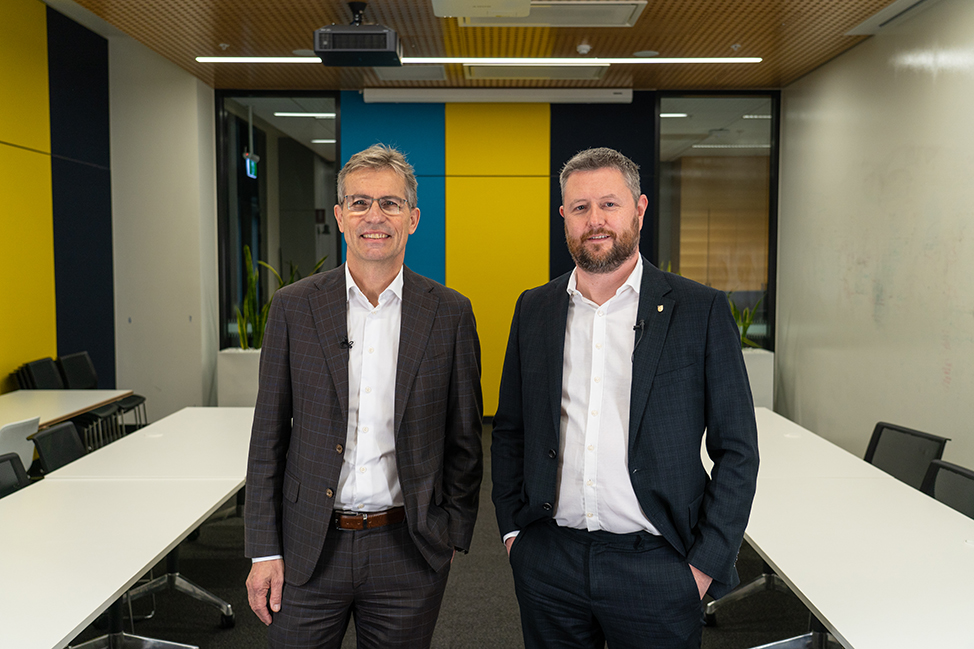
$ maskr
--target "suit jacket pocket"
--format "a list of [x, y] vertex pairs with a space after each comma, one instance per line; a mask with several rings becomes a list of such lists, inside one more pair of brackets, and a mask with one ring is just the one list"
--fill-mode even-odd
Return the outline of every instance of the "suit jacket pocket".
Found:
[[293, 503], [297, 502], [300, 489], [300, 481], [287, 472], [285, 471], [283, 483], [283, 497]]

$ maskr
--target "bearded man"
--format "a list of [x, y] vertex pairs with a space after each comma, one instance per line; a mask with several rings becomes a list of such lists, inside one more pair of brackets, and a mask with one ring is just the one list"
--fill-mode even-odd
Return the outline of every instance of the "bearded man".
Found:
[[[755, 491], [758, 457], [754, 412], [736, 325], [724, 293], [651, 266], [638, 252], [639, 235], [649, 200], [640, 192], [638, 166], [616, 150], [600, 148], [580, 152], [565, 164], [560, 176], [566, 242], [577, 267], [572, 272], [520, 295], [512, 322], [492, 436], [493, 497], [500, 533], [510, 556], [526, 648], [681, 648], [700, 647], [702, 624], [700, 603], [706, 592], [718, 598], [738, 584], [735, 564]], [[715, 466], [709, 476], [701, 462], [701, 443], [706, 429], [706, 449]]]

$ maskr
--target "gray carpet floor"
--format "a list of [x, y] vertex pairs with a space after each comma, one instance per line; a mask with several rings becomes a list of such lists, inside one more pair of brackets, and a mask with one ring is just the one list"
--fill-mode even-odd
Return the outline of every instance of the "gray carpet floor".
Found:
[[[235, 612], [235, 628], [221, 629], [219, 611], [179, 593], [169, 592], [157, 596], [153, 618], [135, 623], [135, 634], [199, 646], [203, 649], [254, 649], [267, 647], [265, 629], [249, 609], [244, 584], [251, 563], [243, 555], [243, 525], [241, 519], [233, 517], [204, 524], [198, 540], [183, 542], [180, 552], [180, 573], [231, 604]], [[500, 542], [489, 494], [489, 433], [484, 433], [486, 472], [481, 499], [481, 509], [470, 554], [457, 556], [453, 566], [433, 642], [434, 649], [521, 648], [520, 622], [510, 569], [504, 548]], [[809, 620], [808, 612], [794, 594], [766, 592], [722, 608], [717, 617], [717, 625], [704, 628], [703, 649], [743, 649], [806, 633]], [[745, 544], [741, 551], [738, 566], [743, 582], [761, 573], [762, 563], [757, 554]], [[104, 632], [92, 624], [72, 644], [96, 637]], [[148, 612], [152, 602], [146, 599], [135, 603], [136, 614]], [[342, 648], [354, 648], [354, 629], [351, 623]], [[165, 571], [163, 562], [156, 569], [157, 575]]]

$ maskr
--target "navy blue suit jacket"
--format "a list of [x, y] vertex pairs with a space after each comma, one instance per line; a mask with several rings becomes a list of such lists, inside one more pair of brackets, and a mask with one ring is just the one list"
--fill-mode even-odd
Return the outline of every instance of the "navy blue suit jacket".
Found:
[[[646, 326], [634, 354], [629, 431], [629, 467], [625, 467], [643, 512], [667, 541], [695, 567], [713, 578], [710, 594], [719, 598], [739, 583], [735, 566], [755, 489], [758, 464], [757, 435], [751, 395], [740, 346], [740, 335], [724, 293], [673, 274], [662, 272], [644, 260], [637, 319]], [[493, 421], [492, 444], [493, 498], [501, 535], [552, 517], [556, 499], [564, 343], [569, 302], [567, 274], [520, 295], [514, 315], [503, 369], [498, 410]], [[702, 465], [700, 451], [705, 429], [707, 450], [715, 465], [709, 478]]]

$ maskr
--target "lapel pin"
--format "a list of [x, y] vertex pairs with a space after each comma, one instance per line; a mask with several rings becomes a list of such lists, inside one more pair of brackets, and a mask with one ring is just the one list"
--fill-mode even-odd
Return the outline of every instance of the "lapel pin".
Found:
[[658, 312], [663, 312], [664, 308], [664, 307], [661, 303], [657, 308]]

